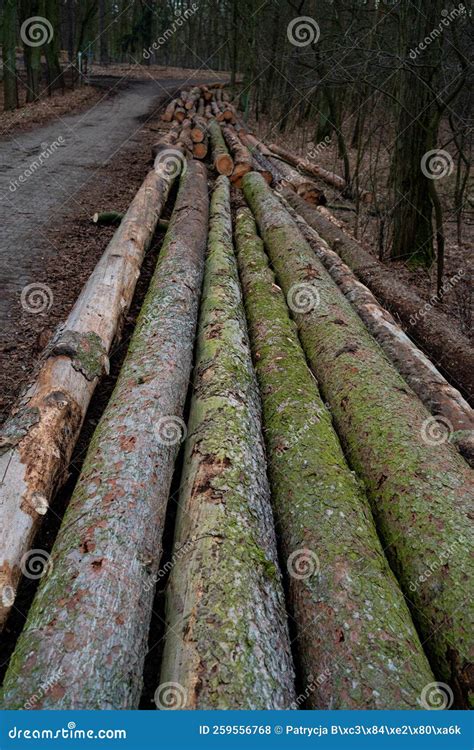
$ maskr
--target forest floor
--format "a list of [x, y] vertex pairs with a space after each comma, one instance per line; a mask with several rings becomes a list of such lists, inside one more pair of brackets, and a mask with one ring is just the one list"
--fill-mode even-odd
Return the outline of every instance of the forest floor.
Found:
[[[465, 335], [472, 337], [473, 305], [474, 301], [472, 281], [474, 274], [474, 260], [472, 254], [474, 239], [474, 212], [464, 211], [461, 243], [458, 242], [455, 216], [449, 201], [453, 193], [454, 174], [437, 186], [444, 207], [446, 247], [445, 254], [445, 279], [453, 277], [460, 269], [464, 270], [463, 277], [445, 293], [438, 306]], [[313, 133], [306, 127], [292, 127], [280, 133], [277, 118], [261, 117], [256, 121], [252, 117], [249, 121], [253, 130], [264, 143], [275, 143], [306, 158], [324, 168], [342, 176], [343, 168], [334, 139], [315, 148], [315, 157], [310, 155], [315, 147], [312, 141]], [[345, 230], [357, 237], [362, 244], [375, 255], [379, 257], [380, 221], [367, 206], [360, 205], [360, 215], [356, 217], [353, 203], [343, 198], [338, 190], [331, 188], [325, 182], [314, 180], [325, 193], [332, 212], [344, 226]], [[361, 187], [370, 190], [376, 185], [377, 192], [383, 196], [381, 186], [386, 184], [390, 161], [391, 135], [386, 134], [382, 150], [375, 141], [372, 149], [368, 148], [361, 163]], [[436, 264], [429, 269], [409, 267], [405, 262], [387, 260], [385, 251], [384, 260], [402, 282], [416, 288], [421, 297], [428, 300], [436, 294]], [[349, 149], [349, 155], [352, 171], [356, 165], [357, 153], [355, 149]], [[351, 139], [347, 133], [347, 143]]]
[[[170, 92], [189, 82], [182, 72], [182, 77], [130, 82], [114, 96], [110, 97], [110, 86], [103, 92], [92, 88], [88, 111], [65, 116], [58, 113], [47, 123], [0, 142], [0, 223], [3, 229], [0, 244], [0, 271], [2, 290], [0, 309], [0, 420], [6, 417], [12, 402], [24, 384], [55, 325], [65, 318], [113, 233], [113, 228], [95, 226], [90, 219], [95, 211], [107, 209], [125, 211], [143, 179], [150, 159], [150, 148], [156, 137], [156, 111]], [[21, 307], [21, 289], [32, 283], [45, 285], [51, 305], [44, 313], [32, 314]], [[39, 155], [54, 144], [56, 149], [47, 158], [47, 169], [37, 168]], [[37, 106], [41, 111], [48, 106], [41, 101]]]

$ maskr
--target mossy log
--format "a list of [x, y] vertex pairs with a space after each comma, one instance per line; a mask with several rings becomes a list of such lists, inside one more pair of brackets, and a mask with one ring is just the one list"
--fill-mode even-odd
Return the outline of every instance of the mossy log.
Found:
[[213, 164], [217, 172], [222, 175], [230, 176], [233, 172], [234, 164], [225, 142], [220, 125], [215, 118], [211, 118], [208, 122], [208, 131], [211, 143]]
[[176, 174], [152, 170], [147, 176], [64, 324], [60, 326], [47, 349], [33, 381], [14, 408], [12, 416], [5, 424], [0, 434], [0, 470], [3, 480], [0, 486], [0, 629], [3, 625], [13, 603], [20, 574], [22, 558], [28, 550], [47, 511], [54, 491], [67, 478], [67, 467], [92, 395], [103, 372], [108, 369], [108, 354], [131, 302], [145, 252], [150, 243]]
[[197, 359], [174, 547], [173, 566], [167, 592], [167, 633], [158, 696], [169, 682], [178, 686], [180, 709], [287, 709], [294, 700], [292, 664], [265, 462], [258, 391], [252, 364], [233, 248], [228, 178], [218, 177], [211, 202], [208, 250], [197, 346]]
[[432, 363], [404, 332], [389, 313], [383, 309], [369, 289], [360, 282], [352, 271], [305, 220], [297, 214], [282, 195], [281, 199], [303, 235], [346, 297], [351, 303], [368, 328], [395, 366], [432, 414], [441, 418], [439, 422], [453, 430], [450, 438], [470, 465], [474, 468], [474, 417], [472, 409], [457, 390], [451, 386]]
[[420, 697], [423, 687], [434, 680], [403, 596], [385, 558], [373, 522], [368, 501], [348, 466], [312, 373], [309, 369], [283, 295], [276, 285], [250, 210], [237, 208], [236, 231], [239, 264], [253, 356], [262, 397], [264, 429], [274, 510], [283, 558], [287, 563], [291, 614], [295, 623], [299, 662], [309, 707], [317, 709], [420, 709]]
[[[205, 167], [196, 162], [189, 165], [180, 187], [175, 207], [154, 274], [115, 390], [93, 437], [83, 469], [54, 546], [50, 562], [51, 570], [41, 583], [5, 679], [1, 706], [18, 710], [33, 693], [42, 695], [35, 709], [129, 709], [138, 708], [155, 585], [160, 578], [159, 570], [165, 514], [175, 459], [184, 427], [182, 419], [191, 368], [206, 243], [208, 202]], [[49, 674], [60, 670], [60, 677], [51, 691], [39, 693]]]
[[103, 212], [95, 212], [92, 218], [93, 223], [100, 225], [119, 225], [123, 218], [124, 214], [120, 212], [114, 211], [107, 211]]
[[392, 365], [315, 255], [278, 199], [258, 174], [250, 173], [243, 178], [244, 194], [253, 211], [279, 281], [292, 306], [305, 353], [331, 411], [338, 432], [344, 443], [350, 464], [364, 480], [378, 529], [391, 565], [407, 598], [435, 675], [452, 686], [458, 705], [467, 705], [472, 688], [472, 639], [473, 601], [466, 589], [467, 581], [472, 580], [473, 562], [467, 551], [472, 538], [473, 472], [446, 438], [430, 431], [432, 417]]
[[472, 405], [474, 401], [474, 349], [467, 338], [456, 330], [447, 316], [434, 306], [418, 295], [416, 291], [398, 279], [392, 270], [381, 263], [358, 242], [319, 213], [312, 209], [290, 191], [286, 190], [282, 192], [292, 206], [322, 237], [373, 293], [385, 308], [400, 320], [403, 327], [419, 347], [430, 357], [452, 384], [457, 387]]

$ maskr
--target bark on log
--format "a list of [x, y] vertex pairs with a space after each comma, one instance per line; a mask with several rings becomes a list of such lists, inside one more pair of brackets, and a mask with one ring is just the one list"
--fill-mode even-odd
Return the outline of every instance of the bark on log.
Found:
[[430, 305], [412, 289], [397, 279], [392, 271], [381, 263], [355, 240], [321, 215], [307, 206], [304, 202], [289, 191], [283, 191], [284, 196], [298, 212], [328, 243], [388, 310], [400, 320], [404, 328], [419, 347], [430, 357], [452, 384], [458, 388], [472, 406], [474, 402], [474, 350], [467, 338], [456, 331], [448, 317]]
[[123, 218], [124, 214], [116, 211], [108, 211], [106, 212], [95, 212], [92, 218], [93, 223], [100, 225], [119, 225]]
[[176, 527], [174, 565], [168, 586], [167, 609], [168, 628], [158, 697], [170, 682], [177, 685], [179, 704], [173, 707], [188, 709], [255, 709], [286, 708], [294, 701], [292, 665], [265, 463], [258, 392], [250, 354], [236, 265], [233, 251], [228, 178], [218, 177], [211, 203], [209, 241], [199, 331], [195, 380], [185, 457], [185, 466]]
[[250, 152], [247, 147], [243, 145], [235, 131], [232, 127], [227, 126], [222, 129], [224, 137], [233, 159], [234, 167], [231, 179], [232, 182], [239, 182], [243, 176], [243, 175], [252, 170], [252, 158]]
[[4, 623], [12, 605], [21, 571], [21, 563], [48, 509], [53, 492], [62, 482], [90, 400], [103, 370], [108, 367], [108, 354], [131, 302], [145, 252], [149, 245], [176, 174], [152, 170], [147, 176], [105, 252], [85, 286], [69, 316], [53, 337], [34, 381], [19, 401], [0, 434], [0, 472], [3, 478], [0, 488], [0, 629]]
[[219, 174], [229, 176], [232, 174], [234, 165], [232, 158], [228, 151], [220, 126], [216, 119], [212, 118], [208, 123], [208, 131], [211, 143], [213, 163], [214, 167]]
[[203, 116], [201, 117], [197, 115], [193, 118], [193, 126], [191, 130], [191, 136], [194, 143], [198, 143], [203, 142], [206, 136], [207, 132], [207, 123]]
[[473, 561], [468, 559], [467, 550], [472, 538], [472, 471], [453, 447], [445, 442], [447, 436], [431, 432], [433, 418], [389, 362], [356, 313], [329, 276], [285, 210], [259, 175], [250, 173], [243, 178], [244, 193], [253, 211], [279, 281], [293, 308], [304, 350], [325, 398], [329, 403], [337, 430], [344, 442], [351, 466], [364, 479], [378, 529], [392, 567], [407, 598], [436, 677], [452, 685], [458, 705], [466, 707], [474, 686], [471, 666], [473, 601], [466, 593], [466, 582], [473, 579]]
[[268, 148], [252, 134], [247, 133], [241, 136], [244, 143], [252, 148], [253, 155], [259, 154], [259, 161], [261, 164], [261, 159], [265, 160], [266, 168], [270, 170], [273, 176], [274, 181], [283, 189], [289, 186], [306, 201], [313, 205], [325, 205], [327, 202], [325, 195], [313, 182], [303, 176], [295, 169], [291, 167], [283, 161], [276, 158]]
[[193, 110], [199, 101], [200, 95], [200, 87], [194, 87], [188, 92], [187, 99], [184, 107], [188, 110]]
[[433, 415], [441, 417], [440, 422], [450, 427], [452, 434], [450, 440], [474, 469], [474, 415], [472, 409], [457, 390], [451, 386], [421, 350], [417, 348], [387, 311], [382, 308], [368, 288], [359, 281], [351, 270], [317, 233], [301, 218], [282, 195], [281, 199], [303, 235], [315, 252], [343, 293], [356, 310], [371, 333], [410, 386]]
[[275, 155], [279, 157], [289, 164], [317, 178], [322, 179], [332, 186], [342, 191], [346, 188], [346, 183], [344, 179], [337, 175], [307, 161], [306, 159], [300, 158], [276, 144], [273, 143], [269, 145], [269, 150]]
[[308, 367], [282, 292], [276, 285], [250, 210], [237, 209], [236, 232], [239, 264], [254, 362], [262, 396], [263, 420], [275, 517], [284, 560], [287, 564], [291, 615], [296, 624], [299, 662], [303, 673], [302, 692], [307, 694], [309, 707], [316, 709], [419, 709], [423, 687], [434, 680], [403, 596], [385, 558], [373, 523], [367, 498], [349, 468], [313, 376]]
[[[174, 463], [184, 425], [182, 418], [190, 374], [206, 243], [208, 204], [206, 172], [200, 163], [191, 163], [183, 177], [169, 228], [116, 388], [94, 435], [80, 477], [53, 549], [50, 572], [42, 581], [4, 682], [2, 706], [19, 710], [33, 693], [40, 695], [35, 709], [79, 710], [137, 709], [142, 688], [142, 676], [155, 584], [160, 578], [159, 569], [165, 513]], [[52, 690], [40, 692], [50, 672], [62, 671]]]
[[152, 147], [152, 157], [155, 158], [161, 152], [168, 149], [173, 148], [178, 141], [180, 129], [180, 125], [178, 122], [174, 122], [169, 131], [164, 134]]
[[192, 154], [193, 148], [193, 142], [191, 134], [192, 125], [192, 121], [190, 119], [186, 119], [182, 122], [182, 126], [179, 135], [179, 142], [184, 145], [187, 150]]
[[177, 100], [173, 99], [167, 106], [164, 113], [163, 114], [161, 119], [165, 122], [171, 122], [173, 119], [174, 114], [176, 106], [177, 106]]

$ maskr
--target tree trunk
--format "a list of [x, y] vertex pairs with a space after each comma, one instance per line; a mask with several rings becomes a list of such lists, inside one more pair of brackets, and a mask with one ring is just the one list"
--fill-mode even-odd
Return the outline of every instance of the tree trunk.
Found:
[[364, 479], [378, 529], [392, 567], [407, 598], [436, 676], [452, 684], [458, 705], [468, 706], [472, 684], [469, 653], [472, 646], [472, 598], [465, 593], [465, 583], [473, 573], [473, 562], [465, 555], [472, 536], [469, 515], [472, 511], [472, 471], [453, 447], [446, 443], [447, 436], [432, 430], [433, 418], [388, 361], [355, 312], [329, 276], [285, 210], [259, 175], [250, 173], [243, 178], [244, 193], [254, 213], [281, 286], [287, 295], [294, 291], [295, 285], [303, 284], [306, 292], [318, 293], [315, 306], [310, 312], [294, 314], [308, 361], [330, 406], [335, 425], [344, 443], [351, 466]]
[[[96, 430], [78, 482], [53, 549], [50, 572], [41, 584], [5, 680], [2, 706], [18, 709], [39, 689], [48, 671], [61, 669], [61, 679], [34, 707], [38, 709], [73, 710], [138, 709], [155, 585], [160, 578], [163, 527], [176, 454], [185, 429], [182, 416], [190, 376], [207, 235], [208, 198], [205, 169], [198, 163], [190, 164], [182, 180], [176, 204], [153, 277], [126, 358], [109, 404]], [[30, 657], [32, 647], [35, 655], [33, 664]]]
[[131, 302], [145, 252], [150, 243], [161, 212], [176, 174], [175, 170], [157, 172], [153, 170], [147, 176], [105, 252], [85, 286], [64, 325], [60, 326], [47, 351], [36, 378], [16, 406], [12, 416], [5, 424], [0, 435], [0, 469], [3, 479], [0, 489], [0, 628], [2, 627], [14, 600], [17, 584], [21, 574], [21, 561], [30, 546], [48, 508], [54, 491], [66, 478], [65, 473], [89, 403], [102, 372], [108, 367], [108, 354]]
[[107, 5], [107, 0], [99, 0], [99, 37], [100, 59], [100, 65], [108, 65], [108, 30]]
[[367, 498], [349, 468], [313, 376], [308, 367], [283, 295], [276, 285], [250, 212], [246, 208], [237, 210], [236, 229], [238, 256], [254, 362], [262, 396], [264, 427], [275, 516], [284, 559], [287, 568], [291, 615], [295, 623], [299, 662], [303, 673], [303, 694], [312, 709], [417, 709], [423, 687], [434, 680], [402, 594], [385, 558], [373, 523]]
[[220, 126], [216, 119], [212, 118], [208, 121], [208, 131], [211, 143], [213, 164], [217, 172], [221, 175], [229, 176], [233, 173], [234, 164], [223, 137]]
[[397, 280], [393, 272], [377, 261], [375, 257], [347, 234], [310, 207], [287, 189], [283, 194], [289, 202], [308, 223], [312, 227], [324, 238], [363, 283], [367, 285], [381, 303], [397, 317], [415, 342], [433, 361], [466, 398], [472, 404], [474, 397], [474, 351], [467, 338], [456, 330], [447, 316], [434, 308], [432, 303], [426, 301], [407, 285]]
[[315, 231], [298, 215], [287, 201], [282, 197], [288, 211], [297, 224], [301, 232], [338, 286], [362, 319], [370, 332], [378, 342], [397, 369], [432, 414], [441, 417], [441, 421], [451, 425], [453, 430], [451, 440], [474, 469], [474, 420], [472, 410], [458, 391], [448, 384], [446, 380], [421, 350], [416, 347], [388, 312], [384, 310], [366, 286], [359, 282], [352, 271]]
[[51, 39], [44, 47], [44, 53], [46, 58], [48, 74], [48, 92], [50, 95], [53, 90], [58, 89], [64, 90], [65, 86], [64, 79], [59, 59], [61, 49], [60, 46], [60, 36], [59, 9], [58, 0], [46, 0], [45, 13], [46, 17], [49, 21], [54, 31]]
[[245, 320], [233, 249], [228, 179], [222, 176], [217, 181], [211, 203], [208, 253], [201, 311], [193, 395], [174, 547], [174, 565], [168, 586], [167, 607], [167, 632], [158, 697], [170, 682], [178, 686], [177, 709], [287, 709], [294, 700], [292, 663], [265, 464], [259, 398], [249, 350]]
[[4, 110], [14, 110], [18, 105], [18, 95], [16, 71], [16, 47], [17, 25], [17, 4], [16, 0], [5, 0], [3, 12], [3, 27], [2, 46], [3, 68], [4, 100]]
[[432, 217], [433, 206], [429, 185], [429, 161], [427, 170], [422, 168], [424, 156], [436, 146], [437, 127], [435, 123], [436, 101], [433, 87], [440, 58], [441, 45], [438, 39], [433, 38], [422, 54], [421, 65], [419, 58], [410, 63], [409, 51], [414, 48], [439, 25], [443, 4], [441, 0], [423, 0], [415, 7], [410, 0], [402, 0], [400, 4], [400, 58], [403, 62], [398, 75], [399, 102], [398, 107], [398, 120], [391, 167], [391, 182], [393, 190], [393, 235], [391, 253], [392, 259], [403, 259], [413, 264], [431, 265], [434, 258]]

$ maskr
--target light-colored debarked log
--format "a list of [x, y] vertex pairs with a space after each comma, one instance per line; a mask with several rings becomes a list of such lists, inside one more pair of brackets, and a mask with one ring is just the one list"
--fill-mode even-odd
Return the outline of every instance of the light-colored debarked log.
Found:
[[434, 418], [396, 370], [323, 266], [277, 197], [258, 174], [251, 172], [243, 177], [244, 194], [252, 209], [279, 282], [292, 309], [304, 351], [330, 409], [338, 433], [343, 442], [350, 465], [364, 481], [385, 552], [406, 597], [436, 678], [451, 684], [458, 707], [471, 705], [474, 686], [472, 663], [474, 602], [465, 587], [474, 574], [474, 561], [468, 555], [473, 542], [473, 472], [455, 448], [433, 426]]
[[[205, 167], [196, 162], [190, 163], [181, 183], [168, 231], [116, 387], [92, 439], [80, 476], [54, 546], [52, 555], [16, 649], [3, 686], [2, 708], [21, 709], [32, 694], [38, 696], [35, 709], [76, 710], [121, 710], [138, 708], [155, 586], [164, 574], [159, 570], [165, 516], [176, 453], [186, 430], [182, 417], [190, 377], [207, 236], [208, 199]], [[51, 673], [60, 675], [50, 690], [40, 691]]]
[[131, 302], [145, 252], [150, 243], [177, 172], [160, 168], [150, 171], [103, 255], [82, 291], [68, 318], [52, 338], [34, 380], [13, 410], [0, 435], [0, 629], [13, 605], [23, 559], [48, 509], [53, 493], [66, 477], [68, 464], [93, 392], [103, 372], [108, 369], [108, 354]]
[[156, 692], [158, 707], [189, 709], [285, 709], [294, 702], [292, 663], [266, 471], [258, 390], [253, 369], [233, 248], [228, 179], [221, 176], [217, 180], [211, 203], [209, 240], [197, 348], [197, 360], [173, 555], [174, 564], [167, 590], [167, 630], [160, 684]]
[[264, 431], [275, 520], [278, 528], [282, 562], [286, 564], [290, 611], [295, 631], [303, 699], [312, 709], [420, 709], [422, 689], [434, 680], [403, 596], [385, 558], [371, 517], [368, 499], [347, 464], [328, 412], [318, 391], [316, 380], [309, 369], [283, 294], [276, 284], [249, 208], [239, 208], [236, 215], [236, 236], [239, 264], [253, 356], [262, 399]]
[[389, 312], [383, 309], [369, 289], [359, 281], [353, 272], [317, 233], [305, 221], [282, 196], [279, 196], [305, 238], [314, 250], [334, 280], [360, 316], [369, 330], [405, 379], [433, 415], [440, 417], [440, 430], [449, 431], [449, 440], [456, 445], [460, 452], [473, 468], [474, 466], [474, 413], [470, 406], [456, 389], [451, 386], [427, 357], [409, 338], [396, 322]]

